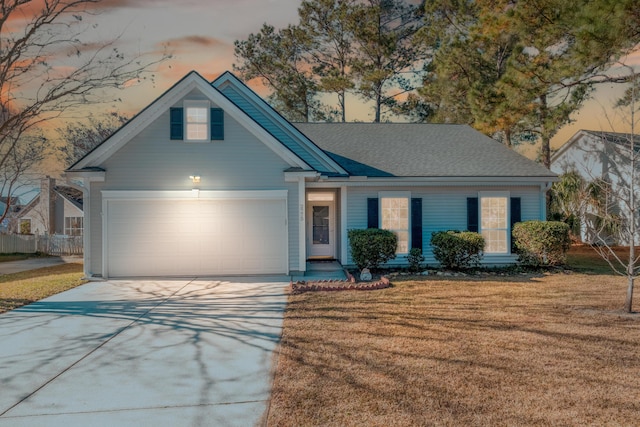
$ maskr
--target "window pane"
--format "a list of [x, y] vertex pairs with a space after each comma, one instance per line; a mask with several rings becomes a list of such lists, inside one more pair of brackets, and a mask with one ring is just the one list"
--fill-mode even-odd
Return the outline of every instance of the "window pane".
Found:
[[207, 123], [207, 109], [198, 107], [188, 107], [187, 110], [187, 123]]
[[381, 228], [392, 231], [398, 238], [398, 244], [396, 250], [397, 254], [409, 253], [409, 198], [398, 198], [381, 198]]
[[481, 217], [480, 221], [482, 234], [485, 239], [485, 253], [508, 253], [508, 248], [507, 243], [508, 239], [508, 199], [505, 197], [481, 197]]
[[407, 231], [396, 231], [395, 233], [398, 238], [396, 253], [408, 253], [409, 251], [409, 236]]
[[507, 202], [506, 198], [491, 197], [489, 198], [482, 198], [481, 205], [481, 224], [482, 228], [507, 228], [507, 213], [506, 208]]
[[329, 206], [313, 206], [312, 218], [313, 236], [313, 244], [329, 244]]
[[506, 239], [507, 235], [506, 230], [483, 230], [482, 234], [485, 240], [485, 253], [507, 253], [507, 248]]
[[208, 117], [208, 108], [202, 107], [186, 107], [186, 140], [207, 140], [209, 136], [208, 133], [209, 128]]
[[193, 140], [206, 139], [207, 137], [207, 124], [187, 124], [187, 139]]

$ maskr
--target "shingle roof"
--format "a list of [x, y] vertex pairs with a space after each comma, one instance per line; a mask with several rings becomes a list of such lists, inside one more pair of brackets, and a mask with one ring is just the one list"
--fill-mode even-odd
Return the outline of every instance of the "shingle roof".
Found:
[[57, 185], [55, 187], [55, 191], [65, 198], [77, 207], [82, 210], [83, 208], [83, 194], [80, 190], [67, 186]]
[[[599, 138], [603, 138], [607, 142], [609, 142], [628, 147], [630, 143], [631, 137], [631, 133], [626, 133], [608, 132], [588, 130], [582, 130], [586, 133]], [[634, 135], [635, 144], [636, 148], [640, 145], [640, 135]]]
[[352, 175], [377, 177], [556, 177], [553, 172], [466, 125], [438, 124], [367, 123], [301, 123], [293, 124]]

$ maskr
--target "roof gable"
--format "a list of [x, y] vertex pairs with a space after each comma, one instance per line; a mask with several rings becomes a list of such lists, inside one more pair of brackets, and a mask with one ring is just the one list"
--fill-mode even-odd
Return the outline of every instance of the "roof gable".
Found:
[[346, 175], [346, 171], [333, 159], [320, 149], [317, 145], [283, 117], [274, 109], [233, 74], [227, 71], [211, 83], [235, 104], [249, 115], [262, 127], [318, 172], [331, 175]]
[[313, 170], [307, 163], [263, 128], [252, 118], [214, 87], [197, 72], [192, 71], [164, 93], [124, 125], [112, 135], [70, 167], [67, 171], [79, 171], [98, 166], [110, 157], [140, 132], [157, 119], [171, 107], [185, 97], [194, 90], [198, 90], [214, 103], [247, 129], [291, 166], [300, 168], [304, 170]]
[[[597, 131], [583, 129], [577, 132], [552, 155], [551, 159], [551, 163], [557, 162], [563, 156], [573, 149], [577, 142], [587, 138], [593, 145], [600, 145], [604, 151], [604, 144], [614, 144], [628, 150], [631, 133], [624, 133]], [[636, 151], [640, 149], [640, 135], [634, 135]]]
[[557, 176], [541, 165], [521, 155], [466, 125], [402, 123], [336, 123], [316, 124], [300, 123], [295, 126], [313, 140], [352, 175], [374, 177], [518, 177], [550, 179]]

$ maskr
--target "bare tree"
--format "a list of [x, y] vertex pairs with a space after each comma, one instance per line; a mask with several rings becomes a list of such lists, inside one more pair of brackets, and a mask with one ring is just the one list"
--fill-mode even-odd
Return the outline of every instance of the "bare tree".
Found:
[[638, 216], [639, 210], [637, 186], [638, 170], [640, 163], [640, 142], [636, 133], [637, 122], [636, 115], [638, 108], [638, 91], [640, 87], [640, 74], [635, 72], [633, 68], [627, 65], [623, 65], [630, 73], [628, 80], [630, 85], [623, 98], [617, 103], [617, 107], [626, 109], [628, 112], [623, 119], [630, 128], [629, 134], [615, 134], [615, 141], [610, 141], [616, 158], [611, 161], [618, 166], [618, 172], [609, 173], [614, 181], [615, 189], [612, 193], [620, 210], [620, 214], [624, 219], [620, 225], [619, 235], [622, 241], [628, 242], [629, 246], [628, 258], [619, 256], [608, 241], [597, 235], [597, 244], [593, 246], [600, 256], [607, 261], [613, 270], [627, 279], [627, 292], [624, 307], [625, 311], [632, 312], [633, 302], [634, 283], [640, 272], [640, 258], [636, 253], [636, 245], [640, 238], [638, 231]]
[[0, 0], [0, 174], [6, 181], [17, 183], [31, 159], [42, 157], [46, 146], [39, 135], [39, 128], [46, 123], [69, 114], [84, 114], [88, 106], [115, 100], [107, 97], [108, 90], [123, 88], [127, 82], [152, 78], [148, 71], [151, 66], [165, 59], [166, 55], [152, 61], [144, 61], [139, 58], [130, 58], [118, 49], [118, 38], [102, 42], [91, 41], [91, 32], [96, 26], [88, 22], [100, 0]]
[[128, 117], [116, 111], [113, 111], [100, 116], [91, 115], [85, 120], [68, 123], [63, 127], [56, 129], [57, 132], [64, 144], [61, 148], [61, 154], [66, 165], [69, 166], [78, 160], [110, 136], [128, 121]]

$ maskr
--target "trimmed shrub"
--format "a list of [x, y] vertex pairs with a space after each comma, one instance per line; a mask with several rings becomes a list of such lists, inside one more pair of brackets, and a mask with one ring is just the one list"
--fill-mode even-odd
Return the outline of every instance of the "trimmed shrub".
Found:
[[348, 231], [348, 236], [352, 257], [359, 269], [368, 268], [376, 268], [385, 263], [389, 260], [395, 258], [395, 254], [397, 243], [397, 236], [391, 231], [380, 229], [371, 228], [367, 229], [354, 229]]
[[413, 272], [417, 272], [421, 270], [423, 263], [425, 259], [420, 248], [412, 248], [408, 254], [407, 258], [409, 265], [409, 270]]
[[482, 258], [485, 241], [482, 235], [478, 233], [466, 231], [441, 231], [432, 233], [431, 243], [435, 259], [440, 263], [443, 268], [454, 269], [462, 269], [477, 266]]
[[513, 236], [519, 257], [519, 261], [526, 265], [537, 266], [547, 265], [551, 266], [564, 264], [566, 261], [566, 254], [571, 245], [569, 225], [563, 222], [555, 221], [545, 221], [533, 220], [515, 224], [513, 228]]

